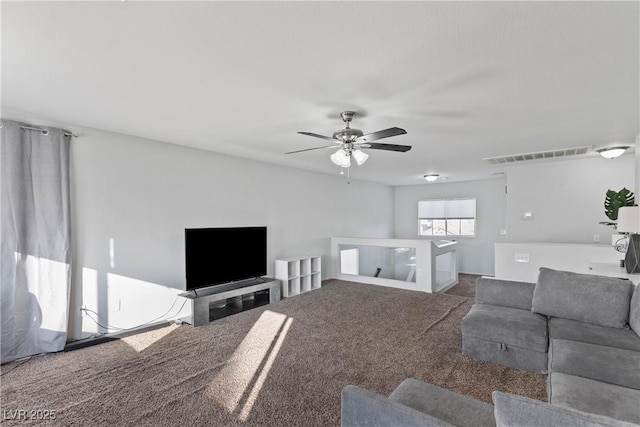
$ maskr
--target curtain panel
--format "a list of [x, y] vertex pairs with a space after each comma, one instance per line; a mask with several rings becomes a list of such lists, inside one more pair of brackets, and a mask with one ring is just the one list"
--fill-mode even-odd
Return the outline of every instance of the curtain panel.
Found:
[[23, 357], [45, 352], [55, 352], [63, 349], [66, 341], [71, 269], [70, 230], [70, 197], [69, 164], [70, 138], [63, 129], [47, 128], [43, 131], [24, 129], [24, 124], [2, 119], [0, 138], [0, 219], [1, 341], [0, 346], [2, 363]]

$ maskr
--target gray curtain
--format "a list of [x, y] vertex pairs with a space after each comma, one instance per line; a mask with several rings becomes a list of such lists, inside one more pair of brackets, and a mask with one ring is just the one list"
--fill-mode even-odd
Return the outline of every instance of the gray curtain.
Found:
[[71, 268], [70, 233], [69, 161], [70, 139], [62, 129], [46, 128], [45, 132], [22, 129], [20, 123], [3, 119], [0, 138], [0, 268], [1, 290], [1, 363], [38, 353], [59, 351], [63, 349], [66, 341]]

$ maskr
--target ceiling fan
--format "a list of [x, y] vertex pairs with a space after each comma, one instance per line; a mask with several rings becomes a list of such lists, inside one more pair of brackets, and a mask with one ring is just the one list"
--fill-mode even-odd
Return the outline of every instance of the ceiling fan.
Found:
[[394, 127], [364, 135], [361, 130], [350, 128], [350, 123], [355, 115], [354, 111], [345, 111], [340, 114], [342, 119], [346, 124], [345, 128], [334, 133], [332, 137], [325, 136], [309, 132], [297, 132], [300, 134], [328, 140], [335, 144], [330, 145], [288, 152], [284, 154], [290, 154], [326, 148], [335, 148], [337, 143], [339, 148], [335, 153], [330, 156], [333, 163], [343, 168], [349, 168], [351, 165], [351, 157], [355, 160], [358, 165], [362, 165], [366, 161], [369, 156], [361, 149], [373, 149], [403, 152], [409, 151], [412, 146], [378, 143], [371, 142], [382, 139], [408, 133], [403, 129]]

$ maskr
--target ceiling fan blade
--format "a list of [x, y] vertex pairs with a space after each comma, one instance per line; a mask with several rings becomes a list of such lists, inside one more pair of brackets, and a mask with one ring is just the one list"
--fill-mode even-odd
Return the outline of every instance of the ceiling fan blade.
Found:
[[302, 152], [315, 150], [327, 148], [334, 148], [337, 146], [333, 145], [328, 145], [330, 146], [325, 146], [312, 148], [299, 150], [288, 152], [284, 153], [287, 154], [299, 153]]
[[367, 143], [361, 147], [366, 148], [384, 150], [400, 152], [404, 152], [408, 151], [413, 147], [405, 145], [388, 144], [378, 143]]
[[340, 142], [338, 141], [332, 137], [325, 136], [309, 132], [296, 132], [299, 134], [310, 136], [327, 140], [336, 142]]
[[367, 142], [374, 141], [394, 136], [406, 134], [407, 132], [403, 129], [397, 127], [393, 127], [387, 129], [371, 133], [358, 138], [358, 141]]

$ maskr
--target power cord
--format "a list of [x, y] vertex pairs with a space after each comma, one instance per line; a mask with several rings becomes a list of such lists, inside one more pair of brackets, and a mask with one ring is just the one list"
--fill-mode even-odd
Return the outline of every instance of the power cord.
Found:
[[[88, 318], [90, 319], [100, 327], [107, 330], [122, 331], [126, 331], [139, 328], [150, 324], [160, 319], [166, 318], [173, 308], [178, 300], [179, 296], [177, 296], [169, 309], [163, 314], [149, 321], [136, 326], [131, 327], [127, 328], [123, 328], [112, 325], [107, 324], [106, 326], [101, 324], [100, 321], [101, 317], [99, 313], [87, 308], [80, 309], [85, 312]], [[175, 315], [168, 317], [176, 317], [183, 309], [188, 299], [185, 299], [182, 305], [178, 311]], [[97, 319], [90, 315], [89, 313], [94, 313]]]
[[624, 235], [626, 236], [620, 238], [615, 242], [614, 246], [614, 250], [621, 253], [625, 253], [627, 252], [630, 239], [628, 235]]
[[[93, 318], [89, 313], [94, 313], [100, 320], [100, 315], [96, 312], [92, 310], [86, 308], [82, 308], [82, 309], [92, 321], [93, 321], [100, 327], [104, 329], [111, 330], [127, 331], [145, 326], [167, 316], [171, 311], [175, 305], [179, 297], [176, 298], [167, 312], [160, 316], [156, 318], [137, 326], [132, 327], [128, 328], [121, 328], [109, 325], [107, 326], [102, 325], [97, 319]], [[13, 367], [0, 373], [0, 377], [5, 375], [11, 372], [31, 360], [32, 356], [29, 356], [21, 360], [17, 361]], [[178, 311], [175, 315], [169, 317], [176, 317], [183, 309], [187, 301], [186, 298], [182, 305]], [[97, 334], [92, 336], [95, 337], [99, 335]]]

